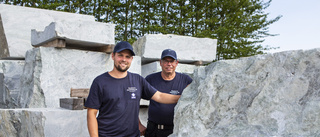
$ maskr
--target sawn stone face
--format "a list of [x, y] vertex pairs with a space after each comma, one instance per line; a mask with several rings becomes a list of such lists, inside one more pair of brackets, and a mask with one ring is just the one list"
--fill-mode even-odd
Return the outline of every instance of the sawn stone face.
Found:
[[[92, 82], [95, 77], [101, 74], [112, 70], [113, 66], [113, 61], [110, 54], [100, 52], [96, 52], [62, 48], [44, 47], [39, 47], [28, 51], [26, 57], [26, 62], [23, 73], [21, 77], [22, 85], [21, 93], [19, 98], [21, 107], [23, 108], [27, 107], [34, 108], [52, 108], [59, 107], [59, 98], [66, 98], [70, 97], [70, 88], [90, 88]], [[141, 58], [135, 55], [129, 70], [131, 72], [141, 74]]]

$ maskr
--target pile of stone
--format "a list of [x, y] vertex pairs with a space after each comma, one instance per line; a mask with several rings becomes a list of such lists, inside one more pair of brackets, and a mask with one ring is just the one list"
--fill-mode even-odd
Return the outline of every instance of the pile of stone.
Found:
[[[88, 136], [86, 124], [86, 110], [72, 110], [60, 108], [60, 98], [70, 98], [70, 89], [75, 88], [90, 88], [93, 78], [113, 68], [113, 62], [109, 54], [112, 50], [115, 43], [114, 36], [114, 24], [100, 23], [95, 21], [94, 17], [92, 16], [45, 10], [10, 5], [0, 4], [0, 58], [0, 118], [0, 134], [6, 136]], [[134, 57], [133, 66], [130, 71], [141, 74], [140, 57]]]
[[[113, 61], [110, 54], [115, 44], [114, 31], [114, 24], [96, 22], [93, 16], [84, 15], [16, 6], [0, 4], [0, 99], [0, 134], [6, 136], [77, 136], [82, 137], [88, 136], [86, 121], [86, 111], [83, 107], [83, 99], [72, 95], [72, 89], [83, 89], [87, 91], [95, 77], [113, 68]], [[129, 71], [140, 74], [144, 76], [161, 70], [159, 63], [160, 57], [162, 50], [169, 48], [176, 50], [180, 63], [176, 71], [192, 75], [194, 69], [201, 67], [201, 64], [209, 63], [215, 59], [216, 44], [216, 40], [187, 37], [175, 35], [146, 35], [133, 44], [136, 53]], [[141, 101], [140, 117], [141, 121], [146, 126], [147, 109], [148, 102]]]

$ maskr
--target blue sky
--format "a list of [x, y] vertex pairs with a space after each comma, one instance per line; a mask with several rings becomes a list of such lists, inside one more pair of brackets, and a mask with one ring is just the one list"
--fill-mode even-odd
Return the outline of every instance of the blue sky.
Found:
[[304, 50], [316, 48], [320, 48], [320, 0], [272, 0], [270, 7], [266, 9], [266, 13], [270, 13], [269, 17], [273, 18], [279, 15], [284, 16], [280, 20], [274, 23], [269, 26], [269, 32], [272, 34], [279, 34], [278, 36], [272, 37], [267, 37], [264, 43], [261, 44], [268, 45], [272, 47], [280, 47], [279, 49], [268, 51], [272, 53], [275, 52], [304, 49]]

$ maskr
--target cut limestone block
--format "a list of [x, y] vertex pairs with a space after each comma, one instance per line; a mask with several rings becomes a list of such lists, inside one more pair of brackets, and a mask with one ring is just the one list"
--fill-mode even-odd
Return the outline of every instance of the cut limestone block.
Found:
[[18, 98], [20, 91], [20, 78], [23, 72], [23, 69], [25, 62], [24, 60], [0, 60], [0, 108], [19, 108]]
[[103, 47], [110, 46], [115, 44], [114, 35], [114, 30], [115, 26], [114, 24], [110, 24], [98, 22], [86, 21], [76, 22], [61, 21], [57, 22], [53, 22], [48, 25], [50, 26], [45, 27], [44, 31], [41, 31], [33, 29], [31, 31], [31, 44], [34, 46], [40, 46], [44, 44], [57, 39], [61, 39], [65, 40], [66, 46], [70, 45], [74, 47], [89, 47], [87, 48]]
[[60, 109], [46, 108], [38, 108], [36, 109], [0, 109], [0, 115], [1, 119], [0, 124], [0, 136], [7, 137], [17, 137], [21, 136], [38, 137], [88, 137], [89, 135], [87, 127], [86, 117], [87, 111], [85, 110], [70, 110], [64, 109], [58, 108]]
[[[158, 61], [154, 61], [156, 62], [149, 63], [141, 66], [141, 71], [142, 69], [141, 74], [143, 77], [147, 77], [146, 76], [153, 73], [162, 71], [160, 64], [160, 62]], [[184, 73], [185, 74], [192, 75], [195, 69], [199, 68], [200, 67], [205, 67], [203, 66], [199, 66], [187, 64], [178, 63], [177, 67], [176, 68], [176, 72]]]
[[199, 62], [208, 63], [213, 61], [216, 57], [217, 40], [208, 38], [198, 38], [187, 36], [182, 36], [169, 34], [165, 35], [159, 34], [150, 34], [152, 35], [147, 35], [137, 40], [133, 45], [134, 52], [139, 56], [141, 56], [143, 60], [142, 61], [143, 64], [148, 63], [153, 61], [157, 61], [160, 59], [162, 51], [165, 49], [172, 49], [176, 51], [178, 60], [182, 63], [190, 63]]
[[[87, 110], [70, 110], [59, 108], [27, 108], [23, 109], [0, 109], [0, 137], [24, 137], [26, 136], [31, 137], [88, 137], [89, 135], [87, 127]], [[147, 121], [147, 108], [141, 108], [139, 115], [142, 125], [143, 123], [146, 127]]]
[[65, 108], [71, 110], [80, 110], [84, 109], [84, 98], [60, 98], [60, 106], [61, 108]]
[[[62, 48], [46, 47], [39, 47], [28, 51], [26, 55], [26, 64], [21, 78], [22, 82], [22, 89], [20, 99], [21, 107], [30, 107], [34, 108], [45, 107], [59, 107], [59, 98], [66, 98], [70, 97], [70, 89], [75, 87], [80, 88], [90, 88], [91, 85], [94, 78], [99, 75], [113, 69], [113, 61], [110, 54], [100, 52], [96, 52]], [[141, 74], [141, 58], [135, 55], [129, 70], [131, 72]]]
[[84, 21], [89, 22], [95, 23], [95, 19], [94, 16], [84, 15], [72, 13], [63, 12], [33, 8], [3, 4], [0, 4], [0, 9], [1, 21], [0, 26], [1, 24], [0, 31], [3, 26], [3, 30], [0, 34], [0, 43], [7, 43], [7, 45], [1, 45], [0, 53], [0, 57], [11, 57], [24, 58], [27, 50], [32, 49], [31, 42], [31, 29], [42, 30], [52, 22], [61, 22], [66, 21], [75, 23]]

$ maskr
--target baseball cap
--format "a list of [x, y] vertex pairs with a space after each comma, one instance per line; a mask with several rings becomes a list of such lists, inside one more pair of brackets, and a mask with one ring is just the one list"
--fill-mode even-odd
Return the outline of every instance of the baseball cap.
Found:
[[161, 59], [162, 59], [166, 57], [171, 57], [176, 60], [177, 60], [177, 56], [175, 51], [171, 49], [167, 49], [163, 50], [163, 51], [161, 55]]
[[113, 53], [120, 52], [124, 50], [129, 50], [134, 57], [135, 55], [134, 51], [133, 53], [133, 48], [130, 43], [125, 41], [120, 41], [122, 42], [117, 43], [115, 47], [114, 48]]

